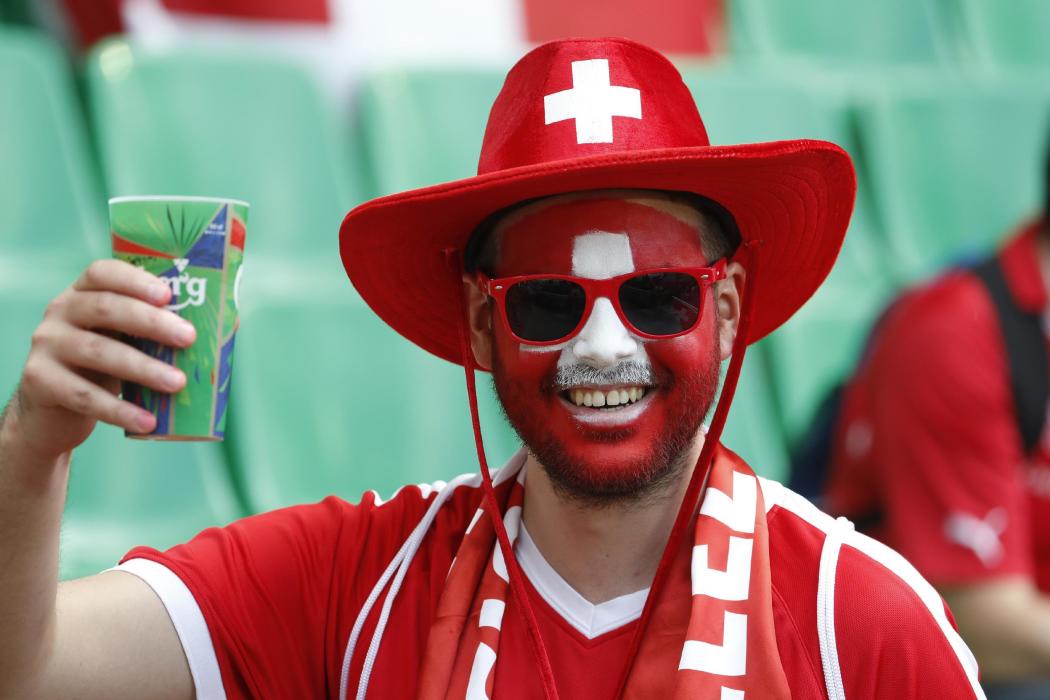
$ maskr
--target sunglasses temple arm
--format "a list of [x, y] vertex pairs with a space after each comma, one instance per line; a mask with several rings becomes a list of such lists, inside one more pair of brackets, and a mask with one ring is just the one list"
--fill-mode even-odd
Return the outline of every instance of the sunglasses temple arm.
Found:
[[682, 536], [706, 490], [713, 461], [714, 451], [719, 442], [734, 394], [748, 343], [749, 330], [753, 311], [753, 291], [756, 285], [759, 269], [758, 241], [749, 241], [742, 244], [742, 251], [746, 257], [744, 263], [748, 273], [745, 280], [740, 319], [727, 372], [716, 409], [702, 449], [694, 469], [652, 583], [639, 623], [632, 640], [632, 644], [619, 686], [618, 698], [623, 696], [648, 623], [652, 616], [656, 603], [665, 584]]
[[546, 700], [558, 700], [558, 694], [549, 657], [542, 639], [534, 611], [524, 586], [523, 577], [504, 525], [501, 511], [497, 502], [483, 443], [477, 399], [475, 376], [476, 364], [470, 342], [469, 329], [469, 309], [463, 283], [463, 269], [461, 252], [453, 247], [443, 250], [446, 263], [453, 274], [453, 282], [457, 285], [459, 304], [457, 324], [459, 328], [460, 352], [465, 374], [469, 405], [477, 455], [483, 482], [483, 506], [492, 522], [498, 542], [508, 570], [508, 577], [515, 599], [524, 615], [533, 654], [539, 666]]

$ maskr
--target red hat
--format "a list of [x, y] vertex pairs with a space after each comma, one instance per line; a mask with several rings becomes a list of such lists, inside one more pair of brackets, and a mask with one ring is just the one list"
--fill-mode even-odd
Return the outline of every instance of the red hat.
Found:
[[675, 67], [657, 51], [626, 39], [575, 39], [547, 43], [529, 52], [511, 69], [491, 111], [482, 146], [477, 176], [379, 198], [356, 207], [345, 217], [340, 230], [341, 257], [351, 281], [371, 308], [399, 333], [426, 350], [455, 363], [462, 363], [459, 327], [462, 318], [460, 281], [450, 270], [443, 252], [450, 248], [463, 250], [472, 231], [488, 215], [512, 204], [537, 197], [595, 189], [634, 188], [693, 192], [717, 201], [733, 215], [744, 241], [761, 240], [762, 276], [753, 287], [753, 312], [748, 343], [762, 338], [788, 319], [814, 292], [832, 268], [847, 229], [857, 185], [849, 154], [830, 142], [803, 140], [712, 147], [692, 96]]

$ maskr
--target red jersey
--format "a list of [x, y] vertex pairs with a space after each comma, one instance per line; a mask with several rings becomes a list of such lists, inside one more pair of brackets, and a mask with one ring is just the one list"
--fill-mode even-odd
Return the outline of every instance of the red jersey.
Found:
[[[827, 509], [857, 518], [866, 513], [879, 514], [871, 533], [903, 554], [935, 585], [959, 584], [1018, 574], [1032, 578], [1043, 591], [1050, 591], [1050, 430], [1044, 429], [1041, 444], [1032, 455], [1024, 453], [1010, 386], [1008, 360], [995, 306], [982, 283], [968, 270], [954, 270], [901, 298], [885, 317], [844, 397], [842, 417], [835, 436]], [[1047, 302], [1036, 245], [1040, 224], [1028, 227], [1007, 244], [998, 257], [1010, 294], [1021, 310], [1045, 314]]]
[[[199, 698], [323, 698], [354, 697], [369, 646], [376, 646], [368, 698], [408, 698], [416, 695], [422, 657], [435, 608], [453, 557], [483, 498], [479, 475], [430, 486], [406, 487], [385, 503], [369, 492], [356, 506], [332, 496], [317, 504], [279, 510], [207, 530], [189, 542], [162, 553], [145, 547], [132, 550], [119, 567], [142, 577], [161, 596], [184, 646]], [[940, 597], [903, 558], [888, 548], [843, 526], [776, 482], [760, 479], [768, 523], [773, 612], [777, 649], [794, 698], [869, 698], [984, 697], [977, 683], [976, 663], [958, 635]], [[557, 575], [524, 532], [515, 545], [562, 698], [605, 698], [613, 696], [647, 592], [642, 590], [596, 606], [585, 601]], [[506, 611], [494, 679], [497, 698], [542, 698], [543, 693], [520, 613]], [[383, 606], [381, 596], [357, 629], [354, 624], [372, 592], [421, 522], [428, 525], [390, 609], [384, 635], [371, 643]], [[689, 595], [689, 571], [673, 571], [667, 591]], [[685, 635], [684, 621], [667, 641], [680, 646]], [[825, 547], [826, 534], [833, 529], [842, 548]], [[642, 671], [674, 676], [674, 668]], [[354, 653], [344, 661], [352, 637]]]

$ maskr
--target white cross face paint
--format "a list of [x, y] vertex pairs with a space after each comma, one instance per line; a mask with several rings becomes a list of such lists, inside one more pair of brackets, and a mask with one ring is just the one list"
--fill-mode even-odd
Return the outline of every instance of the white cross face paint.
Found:
[[[590, 315], [577, 335], [562, 343], [546, 346], [519, 344], [522, 352], [559, 352], [558, 366], [584, 363], [599, 367], [606, 367], [629, 359], [644, 364], [649, 363], [643, 347], [644, 340], [630, 332], [623, 323], [609, 299], [603, 297], [596, 299]], [[606, 279], [636, 271], [629, 238], [626, 234], [595, 231], [576, 236], [573, 240], [572, 255], [572, 275], [593, 279]]]

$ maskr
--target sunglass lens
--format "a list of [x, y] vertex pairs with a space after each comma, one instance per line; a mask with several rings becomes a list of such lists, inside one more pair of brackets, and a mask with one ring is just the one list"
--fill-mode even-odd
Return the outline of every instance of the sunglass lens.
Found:
[[694, 276], [676, 272], [659, 272], [636, 276], [626, 281], [620, 286], [619, 295], [620, 306], [630, 322], [639, 330], [650, 335], [674, 335], [690, 329], [698, 320], [700, 305], [700, 287]]
[[538, 342], [546, 342], [558, 340], [570, 334], [579, 325], [585, 306], [585, 292], [577, 283], [565, 280], [551, 279], [547, 280], [528, 280], [514, 284], [507, 291], [505, 300], [507, 317], [511, 330], [522, 339]]

